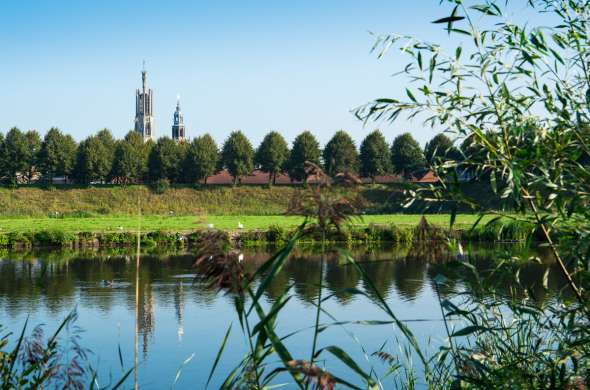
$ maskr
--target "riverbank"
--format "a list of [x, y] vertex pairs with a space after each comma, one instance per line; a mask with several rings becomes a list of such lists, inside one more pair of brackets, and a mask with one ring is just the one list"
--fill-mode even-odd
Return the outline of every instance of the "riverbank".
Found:
[[[186, 234], [194, 231], [213, 228], [226, 231], [243, 231], [266, 230], [272, 227], [279, 227], [283, 229], [293, 229], [300, 225], [304, 219], [299, 216], [276, 215], [178, 215], [171, 213], [167, 215], [145, 215], [140, 218], [133, 215], [89, 217], [74, 217], [62, 216], [34, 218], [0, 218], [0, 234], [17, 233], [33, 233], [41, 231], [62, 231], [66, 233], [106, 233], [137, 232], [138, 228], [144, 232], [152, 232], [159, 231]], [[351, 228], [365, 228], [372, 225], [389, 225], [394, 224], [401, 227], [415, 227], [419, 222], [422, 216], [418, 214], [383, 214], [379, 215], [365, 215], [354, 220]], [[443, 229], [449, 225], [450, 216], [446, 214], [427, 215], [428, 222]], [[477, 219], [477, 215], [461, 214], [457, 216], [456, 225], [461, 228], [471, 226]]]
[[[126, 216], [136, 216], [140, 210], [143, 215], [159, 216], [168, 215], [191, 217], [197, 215], [232, 216], [274, 216], [284, 214], [292, 198], [302, 187], [297, 185], [257, 186], [210, 186], [204, 187], [192, 186], [173, 186], [161, 192], [157, 192], [144, 185], [121, 186], [103, 185], [84, 187], [70, 185], [48, 186], [23, 185], [16, 188], [0, 187], [0, 218], [42, 218], [46, 217], [71, 218]], [[366, 214], [392, 214], [406, 212], [422, 213], [426, 205], [418, 202], [409, 210], [402, 207], [404, 198], [403, 193], [408, 185], [401, 183], [386, 185], [363, 185], [358, 190], [363, 199], [362, 212]], [[481, 201], [482, 206], [491, 210], [505, 209], [503, 205], [496, 203], [491, 191], [481, 183], [464, 183], [461, 188], [467, 196], [471, 196]], [[325, 190], [344, 195], [350, 194], [350, 188], [337, 186]], [[443, 207], [436, 212], [450, 212]]]
[[[65, 248], [130, 246], [135, 244], [139, 227], [142, 245], [147, 247], [160, 245], [169, 246], [186, 246], [197, 240], [200, 235], [212, 229], [220, 230], [226, 233], [235, 244], [242, 245], [251, 245], [274, 244], [286, 241], [303, 221], [303, 217], [282, 215], [266, 216], [170, 216], [120, 217], [58, 218], [0, 218], [0, 247], [16, 248], [41, 247], [60, 247]], [[423, 239], [418, 228], [422, 215], [412, 215], [392, 214], [390, 215], [368, 215], [357, 219], [339, 233], [335, 233], [326, 237], [327, 241], [353, 244], [400, 243], [407, 243], [417, 239]], [[449, 214], [425, 215], [430, 226], [443, 235], [459, 238], [469, 241], [523, 241], [530, 232], [530, 227], [512, 222], [503, 225], [499, 223], [488, 225], [484, 224], [492, 217], [482, 219], [479, 226], [475, 230], [470, 229], [478, 217], [474, 215], [458, 215], [453, 230], [448, 232]], [[305, 240], [318, 243], [321, 239], [319, 235], [309, 234]]]

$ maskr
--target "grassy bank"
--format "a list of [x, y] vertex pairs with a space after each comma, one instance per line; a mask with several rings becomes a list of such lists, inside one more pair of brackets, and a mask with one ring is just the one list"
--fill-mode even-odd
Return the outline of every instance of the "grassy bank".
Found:
[[[238, 216], [218, 215], [185, 216], [169, 215], [146, 215], [141, 217], [141, 230], [146, 232], [157, 231], [185, 233], [207, 228], [210, 223], [217, 229], [229, 231], [244, 230], [244, 231], [265, 230], [272, 226], [288, 229], [293, 229], [303, 222], [303, 218], [296, 216], [274, 215], [242, 215]], [[115, 232], [133, 232], [138, 230], [138, 218], [134, 216], [101, 216], [103, 217], [27, 218], [0, 218], [0, 233], [24, 232], [33, 232], [45, 230], [59, 230], [67, 233], [90, 232], [98, 233]], [[416, 227], [422, 215], [398, 214], [390, 214], [388, 215], [367, 215], [355, 221], [353, 227], [358, 229], [372, 225], [394, 225], [402, 227]], [[428, 222], [442, 228], [448, 227], [449, 222], [449, 215], [443, 214], [427, 215]], [[471, 226], [476, 220], [477, 215], [457, 215], [456, 228], [463, 228]], [[238, 229], [239, 222], [243, 225], [243, 229]]]
[[[449, 215], [431, 215], [426, 218], [431, 226], [426, 233], [418, 227], [421, 215], [380, 215], [365, 217], [348, 226], [340, 232], [335, 231], [328, 236], [313, 233], [308, 234], [306, 240], [312, 243], [323, 241], [353, 244], [394, 244], [409, 243], [415, 240], [443, 240], [447, 237], [459, 238], [468, 241], [523, 241], [532, 233], [530, 224], [506, 221], [488, 224], [482, 223], [475, 229], [470, 229], [476, 216], [459, 214], [457, 223], [452, 231], [448, 231]], [[130, 217], [104, 217], [100, 218], [22, 218], [0, 219], [0, 248], [58, 247], [67, 248], [132, 246], [136, 243], [138, 219]], [[141, 240], [144, 247], [152, 247], [157, 245], [182, 247], [196, 241], [203, 233], [208, 231], [208, 225], [225, 232], [234, 242], [246, 245], [280, 244], [290, 239], [298, 226], [303, 221], [301, 217], [285, 216], [213, 216], [205, 218], [165, 216], [147, 216], [141, 220]], [[238, 222], [242, 224], [244, 228], [237, 229]]]
[[[22, 186], [15, 189], [0, 187], [0, 217], [32, 217], [63, 216], [116, 216], [137, 215], [139, 200], [143, 215], [182, 215], [186, 216], [201, 215], [279, 215], [285, 212], [293, 195], [301, 187], [293, 186], [276, 186], [269, 188], [262, 186], [239, 186], [234, 188], [225, 186], [189, 187], [172, 187], [159, 194], [144, 186], [105, 186], [87, 187], [65, 186], [48, 187]], [[365, 202], [363, 211], [368, 214], [388, 214], [406, 212], [401, 206], [403, 202], [402, 190], [406, 187], [402, 184], [365, 186], [360, 189]], [[489, 198], [492, 191], [476, 183], [468, 183], [463, 190], [480, 200], [484, 206], [493, 209], [500, 209], [501, 205], [493, 203]], [[329, 190], [345, 194], [348, 189], [340, 187], [333, 187]], [[415, 214], [421, 212], [424, 205], [417, 202], [414, 209]]]
[[[33, 217], [44, 217], [56, 214], [62, 216], [136, 215], [139, 201], [144, 215], [167, 215], [171, 213], [178, 215], [196, 215], [200, 214], [217, 215], [274, 215], [284, 213], [296, 187], [286, 186], [278, 186], [271, 188], [250, 186], [236, 187], [209, 187], [203, 188], [173, 187], [160, 194], [154, 192], [145, 186], [131, 186], [127, 187], [105, 186], [86, 188], [79, 188], [71, 186], [61, 186], [56, 188], [22, 187], [14, 189], [0, 188], [0, 217], [24, 216]], [[388, 195], [372, 190], [366, 194], [375, 203], [384, 201]]]

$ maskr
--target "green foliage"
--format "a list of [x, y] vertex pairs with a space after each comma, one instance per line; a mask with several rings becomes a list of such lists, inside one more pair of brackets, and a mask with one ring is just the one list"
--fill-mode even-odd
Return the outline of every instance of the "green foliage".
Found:
[[265, 238], [267, 242], [269, 242], [281, 244], [285, 241], [287, 241], [290, 235], [282, 226], [278, 225], [271, 225], [266, 232], [266, 236]]
[[373, 181], [376, 176], [385, 174], [391, 172], [391, 156], [389, 148], [382, 133], [377, 129], [365, 137], [360, 148], [360, 159], [361, 167], [360, 172], [362, 176], [371, 178]]
[[171, 182], [175, 182], [179, 180], [181, 176], [180, 167], [181, 169], [181, 163], [184, 159], [185, 146], [176, 142], [168, 137], [161, 137], [150, 151], [148, 163], [150, 180], [154, 182], [163, 179], [165, 179]]
[[220, 160], [218, 147], [211, 135], [205, 134], [194, 139], [188, 148], [187, 154], [184, 163], [184, 168], [185, 182], [189, 183], [202, 182], [206, 183], [208, 177], [213, 175], [216, 171]]
[[[88, 350], [78, 345], [82, 330], [72, 324], [76, 321], [77, 315], [75, 311], [67, 316], [51, 337], [45, 337], [41, 324], [32, 330], [30, 337], [25, 337], [28, 321], [24, 325], [19, 336], [9, 343], [10, 338], [14, 334], [6, 332], [0, 324], [0, 385], [3, 390], [22, 388], [27, 389], [58, 388], [83, 388], [87, 380], [87, 376], [92, 374], [87, 358]], [[61, 338], [61, 333], [68, 333], [68, 339]]]
[[286, 164], [289, 157], [289, 150], [286, 141], [278, 132], [274, 131], [267, 134], [257, 150], [255, 156], [255, 164], [264, 172], [269, 173], [269, 184], [274, 184], [276, 180], [276, 176], [285, 169]]
[[155, 193], [160, 195], [165, 193], [170, 187], [170, 183], [168, 179], [159, 179], [150, 183], [150, 189]]
[[[590, 212], [590, 170], [583, 162], [590, 148], [588, 99], [590, 95], [590, 52], [588, 3], [583, 1], [534, 0], [526, 2], [526, 11], [511, 1], [491, 1], [482, 2], [449, 1], [450, 9], [446, 16], [433, 22], [445, 26], [446, 33], [461, 37], [461, 45], [450, 51], [442, 49], [440, 45], [400, 35], [379, 36], [375, 47], [382, 54], [394, 47], [399, 47], [408, 60], [401, 73], [408, 78], [407, 98], [379, 98], [356, 112], [363, 120], [425, 117], [428, 125], [445, 130], [462, 143], [459, 162], [445, 155], [431, 161], [441, 184], [409, 193], [408, 201], [425, 200], [454, 205], [467, 205], [483, 214], [479, 194], [464, 194], [457, 181], [457, 173], [468, 172], [481, 181], [487, 181], [493, 195], [519, 212], [509, 218], [503, 213], [482, 227], [477, 222], [467, 235], [500, 239], [524, 239], [535, 235], [551, 253], [569, 290], [548, 305], [520, 297], [496, 295], [491, 299], [479, 299], [480, 294], [458, 304], [448, 300], [442, 301], [443, 317], [461, 318], [465, 326], [451, 333], [447, 322], [448, 346], [441, 348], [436, 368], [447, 375], [447, 388], [587, 388], [590, 353], [587, 347], [590, 313], [588, 303]], [[543, 24], [514, 22], [511, 16], [517, 9], [520, 14], [535, 14]], [[473, 280], [480, 280], [474, 267], [468, 263], [463, 272], [473, 272]], [[466, 255], [456, 246], [463, 265]], [[557, 230], [563, 239], [557, 243], [554, 236]], [[452, 212], [450, 226], [455, 223]]]
[[496, 219], [486, 223], [480, 224], [474, 228], [464, 231], [462, 237], [467, 240], [472, 241], [483, 241], [487, 242], [502, 241], [515, 241], [522, 242], [533, 239], [535, 234], [535, 225], [527, 221], [513, 220], [506, 220]]
[[0, 153], [3, 157], [3, 164], [2, 164], [4, 171], [3, 173], [11, 184], [17, 184], [17, 174], [21, 173], [26, 170], [31, 159], [29, 148], [28, 140], [25, 134], [21, 132], [18, 128], [12, 128], [6, 135]]
[[305, 131], [295, 138], [290, 154], [289, 159], [287, 164], [290, 177], [294, 180], [304, 181], [308, 178], [305, 170], [305, 163], [310, 162], [319, 165], [321, 153], [319, 143], [311, 132]]
[[238, 183], [241, 177], [250, 174], [254, 167], [254, 151], [250, 142], [241, 131], [233, 131], [225, 142], [222, 149], [221, 158], [222, 164], [234, 178], [234, 185]]
[[46, 134], [41, 144], [38, 160], [39, 162], [39, 169], [42, 175], [52, 183], [55, 176], [62, 176], [66, 177], [72, 175], [74, 166], [76, 159], [76, 153], [77, 145], [71, 136], [65, 135], [57, 128], [51, 128]]
[[429, 165], [434, 165], [437, 161], [456, 160], [460, 159], [460, 152], [454, 145], [450, 138], [444, 134], [440, 133], [433, 137], [430, 141], [426, 143], [424, 153], [426, 159]]
[[116, 180], [123, 184], [136, 183], [146, 176], [147, 170], [148, 152], [148, 148], [144, 142], [141, 135], [134, 131], [130, 131], [123, 140], [116, 141], [114, 156], [112, 175]]
[[41, 139], [39, 133], [35, 130], [31, 130], [25, 133], [25, 137], [27, 141], [27, 155], [25, 158], [25, 162], [24, 173], [26, 177], [28, 183], [31, 183], [35, 173], [38, 169], [39, 161], [39, 154], [41, 146]]
[[349, 172], [356, 173], [359, 167], [359, 157], [353, 139], [344, 131], [341, 130], [336, 133], [328, 143], [323, 151], [323, 159], [326, 172], [331, 176], [335, 176], [339, 173]]
[[423, 152], [420, 146], [410, 133], [403, 133], [395, 138], [392, 145], [391, 150], [392, 165], [395, 173], [408, 177], [414, 174], [422, 172], [426, 169], [426, 160]]
[[78, 148], [76, 158], [75, 172], [74, 173], [77, 181], [82, 184], [89, 184], [96, 181], [104, 183], [109, 179], [112, 171], [115, 145], [115, 142], [109, 130], [103, 128], [97, 135], [91, 136], [81, 142]]
[[45, 230], [34, 233], [34, 240], [33, 244], [39, 246], [55, 246], [62, 247], [69, 246], [76, 240], [76, 236], [72, 233], [66, 232], [62, 230]]

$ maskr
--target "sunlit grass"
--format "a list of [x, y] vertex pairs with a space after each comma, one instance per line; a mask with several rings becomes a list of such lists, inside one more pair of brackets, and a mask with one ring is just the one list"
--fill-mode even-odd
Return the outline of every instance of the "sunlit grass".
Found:
[[[303, 218], [296, 216], [274, 215], [243, 215], [239, 216], [223, 215], [182, 216], [168, 215], [161, 216], [155, 215], [149, 215], [141, 217], [141, 231], [163, 231], [186, 232], [207, 228], [211, 223], [216, 229], [231, 230], [238, 230], [238, 223], [242, 224], [244, 230], [254, 230], [265, 229], [271, 226], [279, 226], [283, 228], [293, 228], [302, 223]], [[47, 230], [58, 230], [68, 232], [100, 232], [135, 231], [138, 226], [138, 220], [136, 216], [105, 216], [97, 217], [78, 218], [74, 217], [66, 218], [0, 218], [0, 233], [15, 232], [23, 232]], [[388, 215], [367, 215], [353, 222], [355, 225], [366, 226], [373, 224], [385, 225], [394, 224], [400, 226], [416, 226], [422, 215], [412, 214], [390, 214]], [[449, 215], [443, 214], [427, 215], [427, 220], [432, 224], [443, 227], [448, 226], [449, 222]], [[476, 221], [478, 216], [462, 214], [457, 216], [456, 224], [459, 228], [469, 226]]]

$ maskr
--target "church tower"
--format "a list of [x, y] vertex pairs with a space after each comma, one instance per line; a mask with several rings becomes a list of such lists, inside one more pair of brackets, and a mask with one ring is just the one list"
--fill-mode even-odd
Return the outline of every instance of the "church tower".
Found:
[[154, 124], [153, 111], [153, 91], [147, 87], [147, 73], [144, 66], [142, 73], [142, 89], [136, 89], [136, 104], [135, 127], [135, 131], [141, 134], [144, 141], [153, 139]]
[[182, 142], [185, 141], [185, 128], [184, 124], [183, 115], [180, 108], [180, 99], [178, 98], [175, 112], [173, 118], [172, 135], [172, 139], [178, 142]]

